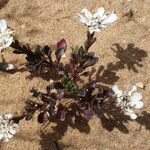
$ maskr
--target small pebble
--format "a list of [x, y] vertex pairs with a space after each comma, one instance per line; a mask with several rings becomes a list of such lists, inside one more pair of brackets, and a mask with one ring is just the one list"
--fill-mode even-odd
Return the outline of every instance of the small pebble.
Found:
[[26, 24], [22, 24], [21, 27], [23, 29], [27, 28], [26, 27]]
[[142, 89], [144, 88], [144, 84], [142, 82], [138, 82], [134, 84], [139, 88], [143, 88]]
[[66, 32], [62, 30], [61, 33], [64, 34]]
[[124, 8], [123, 13], [126, 17], [127, 16], [132, 17], [133, 16], [133, 12], [129, 7], [125, 7], [127, 8]]
[[66, 54], [65, 53], [60, 57], [65, 58], [66, 58]]

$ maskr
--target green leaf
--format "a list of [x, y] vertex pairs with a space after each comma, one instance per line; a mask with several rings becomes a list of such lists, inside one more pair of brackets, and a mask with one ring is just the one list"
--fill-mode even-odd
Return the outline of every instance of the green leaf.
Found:
[[76, 47], [72, 48], [74, 47], [71, 47], [72, 51], [72, 53], [77, 53], [81, 50], [80, 49], [77, 45]]
[[66, 86], [70, 80], [69, 78], [65, 77], [64, 78], [62, 81], [63, 86], [66, 87]]
[[75, 84], [71, 81], [72, 80], [66, 77], [64, 77], [64, 80], [63, 78], [62, 83], [65, 88], [68, 92], [73, 92], [77, 89], [76, 88]]

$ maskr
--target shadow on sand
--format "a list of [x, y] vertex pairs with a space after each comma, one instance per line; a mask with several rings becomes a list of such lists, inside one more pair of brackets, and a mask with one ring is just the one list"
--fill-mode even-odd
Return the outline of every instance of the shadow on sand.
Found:
[[0, 9], [1, 9], [7, 5], [9, 1], [10, 0], [0, 0]]

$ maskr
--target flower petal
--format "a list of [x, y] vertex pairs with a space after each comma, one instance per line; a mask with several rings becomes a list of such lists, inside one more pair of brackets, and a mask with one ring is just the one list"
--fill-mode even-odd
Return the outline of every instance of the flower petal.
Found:
[[4, 32], [7, 28], [7, 25], [5, 20], [3, 19], [1, 19], [0, 22], [0, 32]]
[[0, 134], [0, 140], [4, 139], [3, 138], [3, 134], [1, 132]]
[[80, 18], [80, 22], [81, 22], [87, 25], [88, 26], [92, 25], [91, 24], [90, 20], [91, 22], [91, 20], [87, 18], [82, 16], [81, 14], [77, 14]]
[[112, 90], [116, 93], [119, 89], [117, 85], [113, 85], [112, 88]]
[[0, 122], [3, 121], [4, 118], [2, 113], [0, 116]]
[[91, 19], [92, 17], [92, 13], [90, 12], [85, 8], [84, 9], [83, 8], [81, 12], [84, 13], [86, 18]]
[[131, 96], [133, 92], [137, 90], [137, 87], [134, 85], [132, 84], [128, 86], [125, 91], [125, 95], [130, 96]]
[[142, 103], [144, 102], [139, 101], [135, 106], [135, 108], [139, 109], [142, 108], [144, 104]]
[[13, 115], [11, 114], [5, 114], [4, 117], [5, 121], [6, 120], [12, 119]]
[[13, 137], [14, 134], [8, 133], [7, 132], [7, 136], [9, 139]]
[[117, 96], [118, 97], [122, 96], [123, 92], [120, 90], [119, 89], [117, 85], [113, 85], [115, 86], [112, 86], [112, 89]]
[[8, 62], [6, 69], [6, 70], [10, 70], [15, 69], [15, 66], [13, 64], [9, 64]]
[[9, 47], [12, 43], [13, 41], [13, 37], [11, 36], [8, 40], [7, 38], [7, 42], [4, 46], [4, 48], [5, 48]]
[[93, 16], [94, 18], [101, 17], [104, 15], [104, 9], [105, 8], [101, 7], [100, 8], [99, 7]]
[[88, 28], [89, 32], [92, 34], [94, 32], [100, 32], [100, 30], [97, 26], [97, 28], [95, 28], [92, 26]]
[[5, 142], [9, 142], [9, 138], [7, 137], [3, 137], [3, 141]]
[[10, 134], [15, 135], [16, 134], [16, 130], [12, 128], [9, 130], [9, 132]]
[[94, 31], [94, 27], [89, 27], [88, 29], [91, 35]]
[[20, 126], [19, 125], [15, 123], [15, 124], [12, 125], [13, 128], [16, 129]]
[[131, 114], [130, 115], [131, 119], [135, 120], [137, 117], [138, 116], [134, 113], [133, 113]]
[[117, 16], [115, 13], [111, 13], [111, 14], [106, 15], [104, 19], [102, 20], [102, 24], [106, 26], [108, 26], [119, 18]]
[[129, 114], [133, 113], [133, 110], [129, 108], [128, 108], [126, 109], [125, 110], [125, 114]]
[[134, 93], [130, 98], [130, 101], [134, 103], [135, 103], [140, 100], [142, 99], [142, 95], [138, 92]]
[[86, 21], [87, 21], [85, 17], [80, 14], [77, 13], [77, 14], [80, 18], [80, 22], [84, 23], [85, 25]]
[[95, 28], [94, 31], [95, 32], [99, 32], [102, 31], [98, 28]]
[[137, 118], [137, 116], [133, 111], [132, 109], [128, 108], [126, 109], [125, 110], [124, 114], [128, 116], [132, 119], [133, 119], [133, 120]]

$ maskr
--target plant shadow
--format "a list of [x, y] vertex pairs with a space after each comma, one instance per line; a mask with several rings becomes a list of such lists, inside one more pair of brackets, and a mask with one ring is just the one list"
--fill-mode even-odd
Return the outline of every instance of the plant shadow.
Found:
[[132, 43], [130, 43], [128, 44], [126, 49], [124, 49], [117, 43], [116, 43], [112, 45], [116, 47], [111, 49], [115, 52], [116, 56], [119, 60], [114, 66], [111, 67], [114, 68], [115, 71], [118, 71], [119, 69], [123, 69], [127, 67], [127, 68], [130, 72], [131, 70], [136, 73], [138, 73], [138, 67], [143, 67], [143, 64], [140, 62], [144, 61], [142, 60], [148, 56], [146, 52], [144, 50], [137, 47]]
[[40, 75], [36, 73], [32, 73], [32, 72], [25, 78], [31, 80], [32, 80], [32, 79], [37, 77], [41, 78], [46, 81], [48, 81], [52, 80], [56, 81], [62, 78], [61, 77], [60, 75], [59, 75], [56, 67], [51, 67], [50, 71], [49, 71], [46, 73]]
[[62, 142], [58, 141], [54, 141], [54, 139], [53, 134], [49, 133], [45, 134], [47, 133], [43, 133], [39, 136], [41, 136], [41, 142], [40, 140], [41, 150], [63, 150], [64, 149], [65, 150], [67, 148], [68, 149], [73, 147], [73, 145], [69, 144], [63, 144]]
[[[56, 123], [56, 126], [51, 128], [54, 130], [50, 133], [41, 132], [41, 139], [40, 143], [42, 148], [40, 149], [45, 150], [49, 150], [50, 148], [55, 150], [60, 150], [72, 148], [73, 145], [66, 145], [62, 143], [61, 143], [60, 139], [61, 140], [67, 131], [68, 127], [70, 127], [74, 129], [76, 129], [82, 133], [82, 132], [88, 134], [90, 131], [90, 127], [88, 124], [88, 120], [87, 120], [81, 116], [82, 112], [78, 107], [76, 104], [71, 104], [68, 109], [68, 111], [65, 122], [61, 122], [57, 120], [50, 120], [55, 123]], [[121, 111], [119, 108], [117, 109], [110, 109], [107, 111], [96, 116], [100, 119], [102, 127], [108, 131], [111, 132], [116, 128], [117, 129], [121, 132], [128, 135], [129, 131], [125, 124], [126, 124], [130, 121], [129, 117], [125, 116]], [[145, 127], [146, 130], [150, 130], [150, 114], [146, 112], [142, 112], [144, 113], [135, 120], [135, 121], [141, 125], [141, 126], [145, 126]], [[74, 122], [73, 120], [74, 117]]]
[[[46, 134], [42, 132], [41, 135], [41, 140], [40, 145], [41, 143], [42, 150], [48, 150], [51, 143], [54, 145], [54, 141], [57, 142], [62, 139], [62, 138], [65, 134], [67, 131], [68, 127], [70, 127], [74, 129], [77, 129], [79, 132], [88, 134], [89, 132], [90, 134], [90, 127], [88, 123], [88, 120], [83, 117], [82, 114], [82, 110], [74, 103], [73, 103], [66, 109], [68, 109], [67, 112], [66, 120], [63, 122], [56, 119], [51, 119], [50, 122], [53, 122], [57, 124], [55, 125], [57, 126], [53, 127], [52, 126], [53, 132], [49, 133]], [[65, 149], [65, 147], [70, 147], [71, 145], [58, 144], [58, 147], [61, 149]]]
[[150, 131], [150, 113], [149, 113], [145, 111], [141, 113], [143, 114], [137, 118], [136, 121], [138, 123], [142, 126], [142, 125], [145, 126], [145, 129]]
[[[100, 119], [102, 126], [103, 127], [108, 131], [110, 132], [114, 130], [114, 128], [116, 128], [121, 132], [128, 135], [129, 131], [125, 124], [129, 122], [129, 121], [133, 121], [132, 120], [128, 118], [130, 117], [124, 115], [119, 109], [115, 109], [111, 111], [107, 111], [106, 113], [102, 114], [99, 116], [98, 116]], [[145, 129], [150, 131], [150, 113], [144, 112], [142, 112], [144, 113], [135, 120], [140, 126], [140, 127], [143, 126], [145, 127]]]
[[96, 82], [98, 82], [106, 84], [111, 85], [118, 81], [119, 80], [119, 76], [117, 76], [117, 73], [112, 69], [112, 65], [114, 64], [110, 63], [106, 65], [108, 66], [107, 67], [105, 70], [104, 66], [99, 66], [99, 67], [96, 73]]
[[7, 5], [9, 1], [10, 0], [1, 0], [0, 3], [0, 9], [1, 9]]
[[116, 64], [110, 63], [108, 63], [106, 67], [106, 68], [103, 66], [99, 66], [98, 70], [96, 74], [96, 81], [99, 82], [104, 83], [110, 85], [111, 85], [118, 81], [119, 80], [119, 76], [117, 75], [117, 71], [127, 68], [130, 72], [131, 70], [136, 73], [138, 73], [138, 67], [143, 67], [143, 64], [141, 62], [148, 56], [146, 52], [144, 50], [137, 47], [135, 47], [133, 43], [130, 43], [128, 44], [126, 49], [124, 49], [117, 43], [116, 43], [112, 45], [116, 47], [112, 48], [113, 52], [114, 50], [116, 57], [120, 60], [115, 63]]
[[129, 133], [128, 129], [125, 124], [126, 122], [127, 124], [129, 120], [127, 116], [126, 116], [122, 113], [121, 113], [120, 109], [115, 109], [113, 110], [107, 111], [107, 112], [102, 114], [99, 116], [97, 117], [99, 117], [103, 128], [104, 128], [108, 131], [110, 132], [114, 130], [116, 128], [121, 132], [125, 134], [128, 134]]
[[25, 68], [17, 68], [15, 69], [6, 71], [4, 70], [0, 70], [0, 72], [11, 74], [15, 74], [15, 73], [19, 72], [23, 73], [21, 72], [26, 72], [28, 70]]

